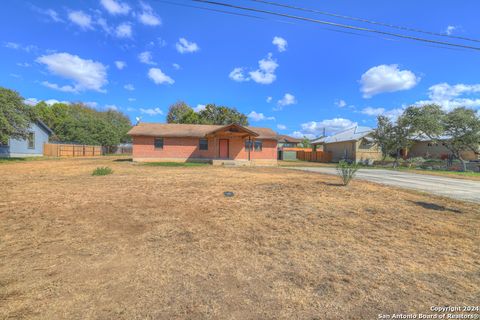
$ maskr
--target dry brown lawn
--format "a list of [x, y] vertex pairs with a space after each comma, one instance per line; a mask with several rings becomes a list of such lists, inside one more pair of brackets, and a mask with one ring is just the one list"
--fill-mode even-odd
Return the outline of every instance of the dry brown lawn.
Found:
[[[99, 160], [85, 159], [0, 164], [0, 318], [23, 319], [375, 319], [379, 313], [406, 312], [427, 312], [432, 305], [477, 305], [480, 299], [480, 209], [475, 205], [355, 180], [348, 188], [338, 186], [336, 177], [274, 168], [164, 167], [150, 167], [107, 158]], [[109, 165], [115, 172], [108, 176], [90, 176], [93, 168]], [[223, 191], [233, 191], [236, 196], [229, 198], [224, 196]]]

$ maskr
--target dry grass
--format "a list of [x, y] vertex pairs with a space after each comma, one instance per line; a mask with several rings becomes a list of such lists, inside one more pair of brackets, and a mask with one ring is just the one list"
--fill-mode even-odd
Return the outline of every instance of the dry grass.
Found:
[[[336, 177], [272, 168], [154, 167], [107, 160], [63, 160], [2, 164], [0, 186], [0, 318], [63, 319], [372, 319], [382, 312], [428, 312], [430, 305], [472, 305], [480, 302], [480, 215], [479, 206], [357, 181], [346, 188], [338, 186]], [[115, 171], [113, 175], [96, 177], [90, 174], [97, 166], [109, 166]], [[224, 191], [234, 191], [236, 196], [229, 198], [222, 196]]]

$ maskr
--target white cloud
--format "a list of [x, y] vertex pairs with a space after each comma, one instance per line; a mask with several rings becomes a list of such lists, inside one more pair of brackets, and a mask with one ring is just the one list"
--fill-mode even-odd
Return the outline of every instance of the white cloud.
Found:
[[275, 70], [279, 66], [277, 62], [272, 58], [272, 54], [270, 52], [267, 57], [268, 58], [262, 59], [258, 62], [259, 66], [259, 69], [249, 72], [250, 77], [254, 81], [261, 84], [269, 84], [273, 83], [276, 79]]
[[446, 34], [449, 35], [453, 34], [454, 32], [457, 28], [456, 26], [450, 25], [448, 26], [447, 27], [445, 31]]
[[33, 106], [37, 104], [38, 102], [39, 104], [39, 100], [35, 98], [28, 98], [23, 101], [23, 102], [28, 105], [31, 106]]
[[247, 116], [253, 121], [257, 122], [258, 121], [271, 120], [275, 120], [275, 117], [268, 117], [266, 116], [262, 113], [258, 113], [254, 111], [251, 111]]
[[179, 70], [181, 68], [179, 64], [175, 63], [172, 64], [172, 65], [174, 69]]
[[133, 102], [137, 100], [134, 98], [128, 98], [129, 103], [130, 102]]
[[[449, 111], [457, 107], [476, 108], [480, 108], [480, 84], [471, 84], [473, 85], [461, 84], [451, 85], [447, 83], [441, 83], [431, 86], [428, 90], [428, 94], [429, 100], [424, 100], [414, 103], [417, 105], [431, 104], [433, 103], [441, 106], [444, 110]], [[474, 97], [465, 96], [468, 95], [478, 95]]]
[[272, 43], [277, 46], [278, 51], [281, 52], [287, 51], [286, 50], [288, 44], [287, 42], [284, 38], [276, 36], [273, 39]]
[[289, 93], [285, 93], [285, 94], [282, 99], [280, 99], [277, 103], [277, 108], [275, 108], [276, 111], [280, 110], [284, 107], [290, 105], [296, 104], [297, 102], [295, 96]]
[[102, 87], [108, 83], [107, 76], [107, 68], [102, 63], [91, 60], [83, 59], [76, 55], [68, 54], [70, 53], [56, 53], [48, 55], [43, 55], [36, 59], [36, 62], [46, 65], [48, 70], [53, 74], [73, 81], [73, 85], [61, 86], [44, 81], [43, 84], [50, 88], [66, 92], [76, 92], [88, 90], [92, 90], [102, 92], [106, 92]]
[[266, 102], [269, 103], [274, 99], [270, 96], [269, 96], [266, 98]]
[[148, 74], [149, 78], [156, 84], [162, 84], [166, 83], [169, 84], [173, 84], [175, 81], [170, 77], [162, 72], [161, 69], [157, 68], [150, 68]]
[[411, 89], [420, 81], [420, 77], [416, 76], [412, 71], [406, 70], [400, 70], [396, 64], [390, 65], [381, 65], [373, 67], [363, 74], [360, 81], [361, 89], [364, 98], [370, 98], [377, 94], [385, 92], [392, 92]]
[[51, 9], [44, 9], [46, 10], [41, 9], [37, 9], [38, 12], [47, 16], [52, 20], [55, 22], [63, 22], [63, 18], [62, 20], [59, 15], [55, 10]]
[[12, 42], [5, 42], [4, 45], [5, 49], [6, 48], [17, 50], [22, 50], [28, 53], [30, 52], [38, 49], [38, 47], [34, 45], [25, 45], [25, 46], [18, 43]]
[[107, 110], [118, 111], [119, 108], [115, 105], [111, 104], [107, 105], [105, 105], [105, 109]]
[[231, 79], [238, 82], [249, 81], [250, 79], [244, 75], [243, 68], [238, 67], [236, 68], [235, 68], [230, 72], [229, 77]]
[[80, 10], [78, 11], [73, 11], [69, 12], [68, 17], [71, 22], [77, 25], [84, 30], [91, 29], [93, 29], [91, 16], [87, 14]]
[[341, 99], [336, 101], [335, 100], [335, 105], [340, 108], [342, 108], [346, 106], [347, 104], [345, 100]]
[[312, 134], [308, 133], [304, 133], [301, 131], [294, 131], [289, 135], [295, 138], [302, 139], [302, 138], [313, 139], [319, 136]]
[[54, 104], [59, 103], [69, 104], [71, 102], [65, 101], [61, 101], [54, 99], [40, 100], [36, 98], [29, 98], [24, 100], [24, 103], [28, 105], [33, 106], [37, 104], [42, 101], [43, 101], [48, 105], [50, 106]]
[[20, 44], [13, 42], [6, 42], [5, 44], [4, 42], [4, 47], [11, 49], [20, 49]]
[[29, 63], [25, 62], [21, 63], [18, 63], [15, 65], [26, 68], [31, 66]]
[[132, 29], [130, 24], [126, 23], [121, 23], [115, 30], [115, 35], [119, 38], [131, 38], [132, 34]]
[[[332, 119], [329, 119], [317, 122], [313, 121], [301, 124], [301, 131], [299, 131], [301, 138], [304, 135], [311, 138], [315, 137], [322, 136], [324, 130], [329, 134], [335, 133], [357, 125], [357, 123], [352, 121], [348, 119], [340, 118], [336, 118]], [[296, 136], [299, 137], [298, 133]]]
[[263, 84], [270, 84], [275, 81], [276, 78], [275, 71], [278, 66], [277, 62], [272, 58], [272, 54], [270, 52], [265, 59], [261, 59], [258, 63], [260, 67], [256, 70], [248, 72], [249, 77], [244, 74], [244, 68], [240, 67], [236, 67], [230, 72], [229, 77], [231, 79], [238, 82], [243, 82], [252, 80], [258, 83]]
[[48, 88], [63, 92], [74, 93], [78, 93], [78, 90], [74, 87], [70, 85], [65, 85], [61, 86], [57, 84], [48, 82], [49, 81], [43, 81], [41, 84]]
[[84, 102], [84, 104], [92, 108], [94, 108], [98, 107], [98, 103], [94, 101], [90, 101], [88, 102]]
[[142, 13], [140, 13], [138, 17], [140, 22], [144, 24], [144, 25], [153, 26], [157, 26], [161, 24], [161, 20], [155, 13], [151, 7], [151, 6], [143, 2], [141, 2], [142, 9], [143, 9]]
[[117, 15], [121, 15], [128, 14], [130, 10], [130, 6], [126, 3], [120, 1], [114, 0], [102, 0], [100, 1], [102, 5], [110, 14]]
[[150, 51], [146, 51], [144, 52], [143, 52], [138, 55], [139, 61], [145, 64], [152, 65], [156, 65], [156, 64], [152, 59], [152, 54]]
[[202, 104], [198, 104], [197, 106], [192, 109], [196, 112], [199, 112], [205, 109], [206, 107], [206, 105]]
[[367, 107], [363, 109], [362, 108], [361, 113], [364, 114], [371, 116], [378, 116], [384, 113], [385, 111], [385, 109], [383, 108], [377, 108]]
[[126, 84], [125, 86], [124, 84], [124, 89], [128, 90], [129, 91], [134, 91], [135, 89], [135, 87], [131, 84]]
[[126, 62], [122, 61], [115, 61], [115, 66], [116, 64], [117, 69], [121, 70], [125, 68], [126, 64]]
[[176, 47], [177, 51], [183, 54], [184, 53], [192, 53], [197, 51], [200, 49], [198, 45], [197, 44], [193, 42], [189, 42], [188, 40], [184, 38], [180, 38], [176, 44]]
[[140, 111], [142, 114], [146, 114], [151, 116], [162, 115], [163, 113], [161, 109], [157, 107], [158, 108], [147, 108], [149, 109], [140, 108]]
[[284, 125], [282, 124], [277, 124], [277, 128], [280, 130], [285, 130], [288, 128]]

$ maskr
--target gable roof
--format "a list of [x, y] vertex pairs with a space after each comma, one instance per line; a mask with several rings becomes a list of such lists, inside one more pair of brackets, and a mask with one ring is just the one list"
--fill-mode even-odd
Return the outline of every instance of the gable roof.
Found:
[[[219, 130], [228, 128], [231, 125], [213, 125], [191, 124], [181, 124], [159, 123], [141, 123], [131, 128], [132, 129], [127, 133], [132, 136], [146, 136], [169, 137], [189, 137], [202, 138]], [[270, 139], [277, 140], [277, 134], [272, 129], [268, 128], [242, 126], [236, 125], [255, 134], [257, 139]]]
[[339, 132], [334, 135], [320, 138], [312, 141], [311, 144], [324, 144], [341, 142], [352, 141], [357, 141], [367, 136], [373, 132], [373, 129], [369, 128], [370, 127], [355, 126]]
[[44, 129], [49, 135], [53, 135], [54, 133], [44, 122], [39, 119], [36, 119], [34, 122], [40, 127]]
[[299, 143], [303, 140], [299, 139], [286, 135], [278, 135], [277, 138], [279, 142], [294, 143]]

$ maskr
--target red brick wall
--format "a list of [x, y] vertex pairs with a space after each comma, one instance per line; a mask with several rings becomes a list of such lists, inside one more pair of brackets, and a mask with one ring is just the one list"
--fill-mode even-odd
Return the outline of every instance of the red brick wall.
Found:
[[[134, 158], [175, 158], [179, 159], [200, 158], [214, 159], [218, 158], [218, 138], [213, 138], [209, 139], [209, 149], [204, 151], [199, 150], [199, 138], [164, 138], [164, 145], [163, 149], [154, 149], [154, 137], [142, 136], [133, 136], [133, 148], [132, 153]], [[277, 140], [262, 140], [263, 144], [262, 151], [251, 151], [251, 160], [262, 159], [276, 160], [277, 156]], [[245, 149], [245, 140], [241, 138], [229, 138], [229, 158], [236, 160], [248, 160], [248, 154]]]
[[133, 136], [133, 147], [132, 154], [134, 158], [214, 158], [214, 140], [209, 138], [209, 150], [199, 150], [199, 138], [164, 138], [164, 144], [163, 149], [155, 149], [154, 144], [154, 137], [140, 136]]

